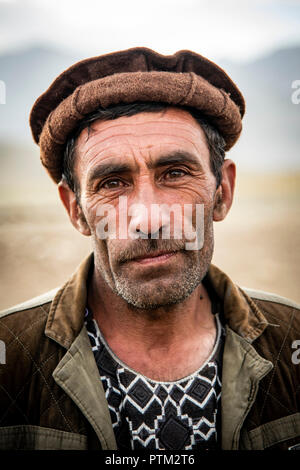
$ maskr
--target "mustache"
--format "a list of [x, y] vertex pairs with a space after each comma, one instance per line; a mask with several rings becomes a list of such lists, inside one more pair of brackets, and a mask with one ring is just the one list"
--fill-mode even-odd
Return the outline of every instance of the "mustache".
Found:
[[138, 257], [145, 257], [154, 253], [162, 251], [172, 252], [179, 251], [185, 251], [185, 240], [165, 239], [140, 239], [134, 241], [127, 247], [122, 249], [117, 255], [115, 259], [120, 263], [124, 263], [132, 260]]

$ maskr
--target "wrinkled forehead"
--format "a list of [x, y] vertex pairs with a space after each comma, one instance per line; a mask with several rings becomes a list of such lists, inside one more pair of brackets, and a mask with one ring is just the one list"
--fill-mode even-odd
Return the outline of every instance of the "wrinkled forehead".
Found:
[[92, 123], [89, 129], [84, 129], [78, 137], [76, 147], [76, 153], [82, 157], [89, 158], [94, 158], [97, 154], [97, 158], [104, 158], [115, 153], [123, 157], [139, 151], [145, 154], [150, 153], [150, 154], [169, 151], [179, 150], [186, 150], [202, 156], [208, 156], [208, 148], [205, 135], [198, 122], [186, 111], [173, 108], [169, 108], [165, 110], [157, 112], [144, 112], [128, 117], [120, 117], [114, 120], [104, 121], [99, 120]]

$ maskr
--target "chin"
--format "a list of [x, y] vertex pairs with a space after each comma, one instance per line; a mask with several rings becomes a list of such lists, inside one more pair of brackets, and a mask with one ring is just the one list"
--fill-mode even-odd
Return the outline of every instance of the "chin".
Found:
[[166, 307], [180, 303], [187, 299], [199, 284], [199, 282], [193, 283], [189, 283], [189, 285], [177, 284], [176, 282], [169, 286], [163, 286], [163, 282], [156, 283], [155, 286], [150, 282], [145, 285], [136, 286], [122, 285], [116, 285], [116, 293], [131, 306], [139, 309], [148, 310], [154, 310], [162, 307]]

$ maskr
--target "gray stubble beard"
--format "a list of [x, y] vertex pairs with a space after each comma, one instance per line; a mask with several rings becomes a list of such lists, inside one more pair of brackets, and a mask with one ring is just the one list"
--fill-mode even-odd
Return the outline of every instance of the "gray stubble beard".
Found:
[[186, 268], [181, 271], [175, 279], [172, 278], [165, 282], [160, 279], [150, 283], [155, 285], [147, 285], [147, 281], [139, 285], [131, 281], [124, 276], [114, 276], [115, 281], [114, 291], [129, 304], [138, 309], [152, 310], [180, 303], [187, 299], [191, 294], [199, 285], [202, 281], [207, 271], [206, 265], [204, 268], [200, 263], [196, 264], [190, 259], [188, 263], [185, 263]]
[[[213, 227], [212, 222], [207, 229], [205, 235], [204, 244], [201, 250], [197, 251], [182, 251], [185, 261], [181, 270], [173, 279], [160, 279], [141, 282], [140, 284], [133, 280], [127, 275], [126, 271], [130, 272], [130, 266], [122, 265], [118, 272], [114, 271], [110, 262], [110, 273], [100, 261], [95, 259], [95, 267], [113, 292], [126, 301], [128, 305], [136, 309], [151, 310], [169, 306], [180, 303], [187, 299], [198, 286], [200, 285], [208, 270], [212, 259], [214, 242], [213, 237]], [[106, 243], [107, 253], [109, 251]]]

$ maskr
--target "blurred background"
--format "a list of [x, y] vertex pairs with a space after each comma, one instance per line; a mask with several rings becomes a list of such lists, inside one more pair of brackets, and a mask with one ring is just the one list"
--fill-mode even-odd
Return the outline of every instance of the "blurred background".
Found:
[[57, 190], [39, 162], [39, 149], [32, 141], [28, 121], [30, 110], [35, 100], [65, 68], [84, 58], [136, 46], [145, 46], [168, 55], [182, 49], [190, 49], [215, 61], [225, 69], [243, 92], [247, 106], [242, 137], [227, 156], [235, 161], [238, 169], [235, 202], [225, 222], [215, 224], [215, 252], [213, 261], [240, 285], [273, 292], [300, 302], [299, 276], [300, 270], [300, 1], [253, 0], [249, 3], [238, 0], [153, 0], [149, 2], [134, 0], [108, 2], [68, 0], [0, 0], [0, 261], [0, 308], [7, 307], [62, 284], [90, 250], [90, 240], [77, 233], [70, 223], [57, 195]]

